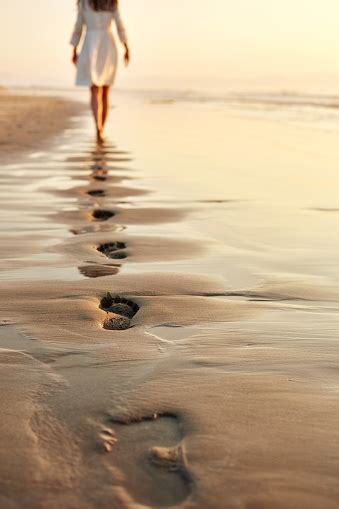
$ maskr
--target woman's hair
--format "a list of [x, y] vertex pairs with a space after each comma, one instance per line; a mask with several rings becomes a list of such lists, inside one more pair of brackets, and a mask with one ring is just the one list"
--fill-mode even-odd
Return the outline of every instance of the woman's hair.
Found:
[[[118, 0], [88, 0], [88, 4], [93, 10], [98, 11], [113, 11], [117, 8], [118, 4]], [[78, 4], [82, 3], [84, 1], [82, 0], [78, 0]]]
[[89, 0], [89, 3], [90, 7], [96, 11], [112, 11], [116, 9], [118, 2], [117, 0]]

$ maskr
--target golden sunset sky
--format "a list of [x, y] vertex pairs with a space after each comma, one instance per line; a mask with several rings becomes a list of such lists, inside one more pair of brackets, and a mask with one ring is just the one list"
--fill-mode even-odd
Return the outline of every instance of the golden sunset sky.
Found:
[[[117, 84], [128, 87], [177, 88], [188, 87], [202, 89], [211, 87], [234, 88], [238, 86], [282, 89], [297, 86], [339, 88], [339, 0], [239, 0], [235, 1], [219, 0], [121, 0], [121, 10], [127, 27], [132, 48], [133, 63], [128, 71], [121, 70]], [[68, 86], [73, 84], [73, 70], [69, 64], [70, 49], [68, 43], [75, 17], [75, 0], [2, 0], [0, 4], [1, 29], [0, 83], [26, 85], [34, 84]]]

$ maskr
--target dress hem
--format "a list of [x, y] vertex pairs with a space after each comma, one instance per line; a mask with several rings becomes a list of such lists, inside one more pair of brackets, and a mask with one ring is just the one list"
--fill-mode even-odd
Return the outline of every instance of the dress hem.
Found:
[[93, 86], [102, 87], [112, 86], [114, 85], [114, 81], [112, 82], [106, 83], [108, 82], [100, 83], [91, 82], [87, 82], [81, 81], [83, 82], [77, 82], [76, 81], [75, 86], [80, 87], [89, 87]]

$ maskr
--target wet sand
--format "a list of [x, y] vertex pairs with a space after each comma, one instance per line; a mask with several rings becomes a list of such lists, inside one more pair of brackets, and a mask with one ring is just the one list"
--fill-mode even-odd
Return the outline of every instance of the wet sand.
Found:
[[[335, 149], [335, 136], [301, 129], [297, 135], [294, 128], [240, 118], [223, 118], [223, 126], [234, 140], [227, 156], [221, 151], [212, 157], [225, 162], [223, 186], [212, 181], [218, 173], [199, 171], [199, 164], [206, 169], [207, 159], [197, 157], [197, 143], [182, 149], [182, 132], [175, 138], [161, 137], [161, 130], [178, 124], [176, 115], [197, 126], [195, 113], [142, 107], [132, 112], [120, 103], [112, 129], [118, 145], [108, 142], [103, 148], [94, 145], [89, 115], [59, 135], [50, 147], [31, 154], [25, 160], [1, 165], [1, 215], [7, 218], [2, 227], [0, 359], [1, 422], [0, 475], [0, 506], [4, 508], [161, 508], [165, 507], [213, 509], [335, 509], [339, 504], [338, 472], [339, 468], [338, 285], [327, 261], [337, 252], [337, 233], [325, 245], [322, 234], [334, 223], [333, 212], [319, 213], [308, 203], [294, 204], [290, 194], [282, 207], [274, 193], [278, 176], [265, 171], [284, 154], [284, 168], [308, 168], [308, 179], [316, 179], [317, 162]], [[147, 137], [139, 128], [145, 114], [160, 117]], [[321, 184], [311, 202], [321, 208], [330, 202]], [[308, 139], [318, 154], [301, 153], [301, 139]], [[266, 179], [274, 206], [263, 197], [262, 182]], [[323, 246], [317, 263], [308, 253]], [[283, 131], [285, 144], [297, 147], [287, 151], [279, 146]], [[135, 146], [134, 152], [121, 145], [123, 140]], [[125, 134], [126, 116], [133, 128]], [[245, 182], [255, 172], [257, 183]], [[181, 157], [188, 171], [177, 165]], [[205, 120], [217, 119], [205, 113]]]

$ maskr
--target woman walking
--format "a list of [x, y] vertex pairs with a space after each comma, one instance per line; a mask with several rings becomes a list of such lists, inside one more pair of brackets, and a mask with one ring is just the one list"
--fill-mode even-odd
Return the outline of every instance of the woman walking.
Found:
[[[115, 22], [120, 40], [125, 49], [124, 59], [127, 66], [130, 58], [127, 36], [119, 11], [118, 0], [78, 0], [78, 15], [71, 41], [73, 48], [72, 62], [77, 66], [76, 81], [76, 86], [89, 86], [91, 91], [91, 106], [96, 126], [97, 139], [100, 144], [104, 141], [104, 128], [108, 117], [110, 88], [114, 81], [116, 73], [118, 60], [118, 53], [112, 29], [112, 23]], [[78, 47], [85, 28], [86, 34], [80, 54], [78, 54]]]

